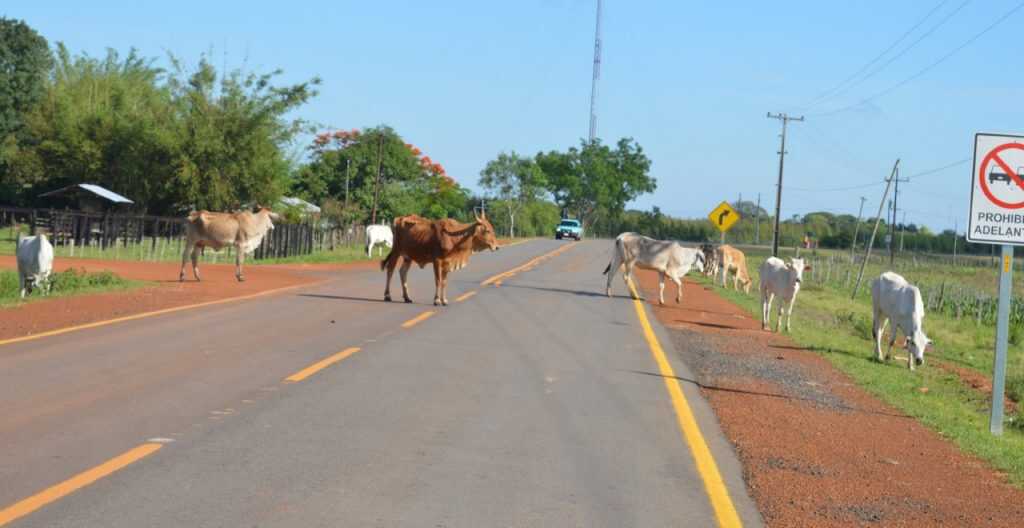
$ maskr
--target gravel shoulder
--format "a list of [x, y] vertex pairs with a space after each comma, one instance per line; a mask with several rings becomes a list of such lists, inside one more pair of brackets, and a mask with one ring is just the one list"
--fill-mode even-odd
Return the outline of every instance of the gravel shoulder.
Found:
[[1024, 492], [1008, 484], [1006, 478], [979, 459], [964, 453], [944, 438], [865, 392], [814, 352], [803, 349], [784, 336], [760, 331], [761, 324], [708, 288], [687, 281], [682, 304], [657, 307], [657, 277], [654, 273], [640, 272], [640, 282], [660, 322], [668, 329], [677, 352], [694, 372], [697, 383], [715, 411], [725, 433], [741, 459], [748, 489], [769, 526], [1021, 526], [1024, 521]]

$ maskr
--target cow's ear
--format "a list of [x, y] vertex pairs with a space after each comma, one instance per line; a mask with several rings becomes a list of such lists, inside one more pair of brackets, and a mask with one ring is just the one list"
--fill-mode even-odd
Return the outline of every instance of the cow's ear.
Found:
[[810, 271], [812, 269], [810, 265], [808, 265], [804, 267], [804, 271]]

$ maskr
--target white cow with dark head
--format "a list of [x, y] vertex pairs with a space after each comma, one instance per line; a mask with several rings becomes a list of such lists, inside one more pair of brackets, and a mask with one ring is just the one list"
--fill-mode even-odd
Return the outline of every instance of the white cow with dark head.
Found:
[[762, 330], [768, 330], [770, 326], [770, 318], [771, 306], [776, 296], [780, 297], [779, 311], [775, 331], [780, 330], [784, 313], [786, 318], [786, 332], [790, 331], [792, 311], [801, 284], [803, 271], [811, 269], [805, 263], [803, 259], [793, 258], [786, 262], [776, 257], [770, 257], [760, 266], [760, 290], [762, 302]]
[[48, 240], [46, 236], [42, 234], [34, 236], [23, 237], [19, 234], [16, 251], [16, 256], [19, 278], [21, 299], [25, 297], [27, 292], [31, 293], [32, 289], [39, 287], [44, 293], [49, 293], [50, 287], [49, 279], [52, 272], [54, 253], [53, 247]]
[[[891, 357], [892, 348], [896, 340], [897, 330], [901, 330], [906, 337], [908, 353], [908, 368], [913, 371], [915, 364], [923, 365], [925, 349], [931, 342], [924, 333], [922, 325], [925, 313], [920, 290], [906, 281], [903, 277], [893, 272], [885, 272], [872, 282], [873, 328], [873, 336], [875, 340], [875, 353], [878, 360], [883, 362]], [[881, 343], [885, 328], [890, 319], [893, 324], [888, 352], [883, 358]]]

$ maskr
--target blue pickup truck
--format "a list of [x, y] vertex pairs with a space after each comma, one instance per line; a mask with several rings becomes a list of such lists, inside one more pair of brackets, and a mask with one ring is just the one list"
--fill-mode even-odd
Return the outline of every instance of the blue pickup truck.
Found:
[[583, 233], [583, 229], [580, 221], [573, 219], [562, 219], [555, 231], [555, 237], [558, 241], [564, 238], [572, 238], [578, 241], [582, 238]]

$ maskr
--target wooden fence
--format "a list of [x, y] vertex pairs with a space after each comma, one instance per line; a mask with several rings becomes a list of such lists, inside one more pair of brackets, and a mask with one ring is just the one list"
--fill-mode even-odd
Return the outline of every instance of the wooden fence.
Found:
[[[75, 256], [76, 248], [80, 256], [114, 252], [113, 258], [119, 258], [119, 251], [123, 250], [139, 260], [161, 260], [177, 251], [179, 255], [184, 245], [185, 222], [182, 218], [110, 213], [102, 214], [65, 210], [0, 207], [0, 226], [9, 226], [9, 239], [14, 240], [22, 226], [26, 226], [29, 234], [46, 233], [56, 248], [67, 248], [68, 256]], [[319, 226], [307, 223], [295, 224], [278, 223], [266, 236], [253, 255], [255, 259], [285, 258], [310, 254], [317, 251], [333, 251], [337, 247], [365, 243], [365, 226], [351, 226], [346, 228]], [[228, 257], [232, 256], [233, 249], [227, 248]]]

